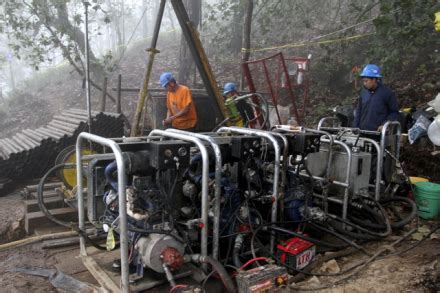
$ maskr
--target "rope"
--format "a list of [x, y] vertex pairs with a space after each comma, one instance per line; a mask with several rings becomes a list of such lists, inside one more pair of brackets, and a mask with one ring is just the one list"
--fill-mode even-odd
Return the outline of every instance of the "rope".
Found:
[[328, 44], [333, 43], [345, 41], [349, 41], [358, 39], [373, 35], [376, 33], [368, 33], [366, 34], [356, 35], [348, 37], [329, 40], [313, 42], [304, 42], [289, 44], [278, 46], [264, 48], [250, 49], [243, 48], [242, 47], [241, 52], [256, 52], [272, 50], [289, 48], [298, 47], [302, 47], [312, 45]]
[[326, 44], [352, 40], [357, 39], [375, 34], [376, 33], [368, 33], [361, 35], [357, 35], [344, 38], [340, 38], [331, 40], [315, 42], [311, 40], [317, 40], [338, 33], [348, 30], [353, 28], [370, 22], [382, 16], [398, 12], [402, 8], [398, 8], [385, 14], [381, 14], [377, 16], [361, 22], [355, 24], [338, 30], [327, 34], [311, 38], [307, 41], [303, 41], [296, 43], [272, 47], [252, 49], [241, 48], [241, 52], [245, 53], [246, 52], [255, 52], [271, 50], [287, 48], [300, 47], [311, 45], [320, 44]]

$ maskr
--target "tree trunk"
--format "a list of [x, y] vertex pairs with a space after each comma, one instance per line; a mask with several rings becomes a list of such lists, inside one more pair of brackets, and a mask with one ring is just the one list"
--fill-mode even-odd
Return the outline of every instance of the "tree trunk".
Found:
[[174, 22], [172, 11], [173, 11], [173, 8], [170, 2], [167, 2], [166, 7], [167, 14], [170, 21], [171, 27], [171, 29], [173, 30], [173, 34], [177, 39], [176, 28]]
[[[62, 1], [52, 1], [53, 4], [56, 9], [56, 15], [51, 15], [48, 10], [48, 6], [44, 4], [44, 0], [43, 3], [35, 4], [34, 8], [36, 13], [41, 19], [46, 21], [44, 25], [54, 27], [57, 31], [65, 34], [71, 38], [77, 45], [79, 49], [83, 56], [85, 56], [85, 40], [84, 33], [77, 27], [73, 26], [69, 20], [67, 8], [67, 3]], [[101, 83], [103, 79], [104, 75], [104, 69], [99, 63], [97, 59], [91, 49], [89, 49], [90, 70], [93, 74], [94, 78], [96, 82]]]
[[[241, 50], [242, 46], [243, 37], [243, 33], [244, 27], [242, 30], [238, 24], [242, 21], [242, 20], [245, 14], [245, 6], [243, 1], [241, 0], [238, 5], [239, 5], [238, 10], [234, 14], [232, 25], [231, 30], [232, 28], [232, 36], [231, 41], [229, 47], [233, 54], [239, 54]], [[245, 5], [248, 5], [247, 1]]]
[[[180, 63], [178, 77], [178, 81], [183, 84], [189, 84], [190, 80], [190, 75], [192, 71], [191, 69], [195, 66], [187, 44], [185, 39], [182, 34], [181, 40], [180, 53]], [[184, 2], [189, 18], [194, 25], [194, 28], [198, 26], [200, 22], [201, 10], [201, 0], [185, 0]]]
[[[244, 20], [243, 29], [242, 40], [243, 48], [247, 50], [251, 49], [250, 48], [251, 36], [251, 27], [252, 21], [253, 7], [254, 5], [253, 0], [246, 0], [245, 16]], [[243, 63], [249, 61], [250, 53], [249, 51], [246, 51], [242, 53], [242, 61]], [[244, 79], [243, 72], [241, 75], [240, 88], [243, 89], [244, 87]]]

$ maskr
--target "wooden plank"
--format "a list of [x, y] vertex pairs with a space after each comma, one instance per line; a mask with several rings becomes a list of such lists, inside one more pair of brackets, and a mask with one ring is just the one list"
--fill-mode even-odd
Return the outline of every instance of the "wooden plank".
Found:
[[[62, 182], [53, 182], [51, 183], [46, 183], [44, 186], [44, 190], [51, 189], [53, 189], [61, 186], [62, 184]], [[38, 184], [34, 185], [30, 185], [25, 188], [30, 192], [35, 192], [37, 190], [38, 186]]]
[[[55, 226], [58, 225], [48, 219], [44, 213], [40, 211], [37, 212], [27, 213], [25, 216], [25, 229], [28, 235], [33, 233], [36, 228]], [[62, 208], [50, 210], [51, 214], [58, 219], [64, 221], [77, 221], [78, 215], [78, 211], [73, 208], [68, 207], [66, 208]]]
[[[49, 209], [61, 208], [65, 206], [67, 206], [66, 205], [62, 199], [58, 197], [49, 197], [51, 198], [44, 199], [44, 204], [48, 210]], [[29, 200], [24, 200], [23, 202], [25, 206], [25, 212], [28, 213], [40, 211], [40, 209], [38, 205], [38, 200], [36, 199], [31, 199]]]

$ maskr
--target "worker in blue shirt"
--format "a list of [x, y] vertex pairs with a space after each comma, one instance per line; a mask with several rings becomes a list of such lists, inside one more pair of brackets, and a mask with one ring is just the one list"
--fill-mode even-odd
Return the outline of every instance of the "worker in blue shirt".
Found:
[[362, 79], [363, 87], [360, 93], [360, 97], [358, 103], [355, 114], [354, 127], [364, 130], [376, 131], [380, 131], [383, 125], [387, 121], [392, 121], [398, 119], [399, 112], [398, 103], [394, 92], [387, 87], [383, 85], [379, 79], [382, 78], [380, 67], [374, 64], [369, 64], [365, 66], [360, 75]]

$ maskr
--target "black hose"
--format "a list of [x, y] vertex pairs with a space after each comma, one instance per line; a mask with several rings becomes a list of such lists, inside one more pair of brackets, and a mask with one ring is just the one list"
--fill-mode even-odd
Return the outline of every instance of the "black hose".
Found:
[[[360, 225], [373, 229], [383, 229], [386, 227], [382, 224], [378, 223], [373, 223], [369, 221], [356, 217], [352, 215], [349, 215], [349, 219], [354, 223]], [[412, 218], [412, 216], [409, 216], [396, 223], [391, 223], [391, 227], [394, 229], [397, 229], [402, 227], [406, 224], [401, 224], [408, 220]]]
[[[99, 250], [103, 251], [107, 251], [107, 247], [106, 246], [102, 246], [97, 243], [89, 237], [85, 231], [79, 229], [79, 227], [73, 227], [71, 228], [79, 234], [79, 235], [84, 237], [91, 245]], [[116, 243], [115, 247], [113, 248], [115, 249], [119, 248], [120, 244], [121, 243]]]
[[348, 229], [343, 229], [341, 224], [340, 223], [336, 223], [336, 221], [329, 221], [329, 223], [334, 229], [340, 233], [345, 235], [353, 239], [370, 241], [373, 240], [377, 240], [382, 238], [382, 237], [370, 235], [365, 233], [357, 233], [352, 231], [346, 230]]
[[243, 242], [243, 234], [240, 234], [236, 237], [233, 251], [232, 256], [233, 263], [235, 267], [240, 268], [242, 264], [239, 257], [240, 250], [242, 246]]
[[392, 229], [393, 228], [400, 228], [409, 223], [417, 216], [417, 206], [415, 202], [408, 198], [403, 197], [399, 197], [394, 197], [388, 198], [381, 200], [380, 199], [380, 203], [386, 203], [394, 201], [399, 201], [408, 203], [411, 207], [411, 213], [405, 218], [400, 221], [391, 224]]
[[59, 225], [66, 227], [71, 228], [78, 225], [78, 223], [70, 222], [63, 221], [56, 218], [52, 215], [46, 207], [44, 203], [44, 198], [43, 193], [45, 184], [47, 179], [51, 173], [60, 169], [68, 167], [72, 167], [76, 166], [75, 164], [63, 163], [64, 164], [60, 164], [56, 165], [44, 174], [39, 183], [37, 189], [37, 193], [38, 205], [40, 209], [47, 218], [53, 222]]
[[319, 240], [306, 236], [303, 234], [294, 232], [280, 227], [274, 226], [267, 226], [268, 229], [283, 233], [294, 236], [313, 243], [319, 245], [331, 248], [341, 248], [345, 247], [344, 245], [336, 244], [323, 241]]
[[106, 247], [101, 246], [94, 241], [88, 236], [86, 232], [79, 229], [77, 222], [68, 222], [60, 220], [54, 217], [45, 206], [43, 193], [45, 184], [47, 179], [51, 173], [60, 169], [68, 167], [75, 167], [77, 164], [67, 163], [58, 164], [51, 168], [41, 179], [38, 185], [37, 189], [37, 193], [38, 205], [40, 209], [47, 218], [53, 222], [59, 225], [70, 228], [76, 231], [80, 235], [82, 236], [90, 243], [96, 248], [100, 250], [107, 250]]
[[358, 250], [369, 256], [371, 256], [371, 254], [362, 247], [357, 244], [344, 236], [336, 232], [329, 229], [323, 227], [319, 225], [312, 222], [310, 222], [310, 225], [315, 228], [322, 231], [332, 235], [340, 239]]
[[[329, 214], [328, 215], [330, 218], [348, 225], [360, 231], [372, 236], [376, 236], [372, 239], [376, 238], [379, 237], [384, 237], [389, 236], [392, 232], [391, 226], [387, 215], [385, 210], [382, 205], [375, 201], [374, 201], [377, 206], [380, 210], [382, 214], [385, 221], [385, 225], [386, 231], [384, 232], [374, 232], [369, 230], [354, 223], [346, 219], [341, 218], [335, 215]], [[359, 235], [363, 235], [361, 234], [351, 233], [348, 231], [339, 227], [339, 224], [334, 227], [339, 230], [341, 233], [341, 230], [343, 231], [347, 231], [348, 235], [359, 239], [362, 239], [369, 240], [373, 238], [370, 237], [366, 237], [360, 236]], [[353, 236], [357, 234], [358, 236]]]
[[[390, 202], [397, 201], [405, 202], [410, 205], [411, 211], [411, 213], [403, 219], [399, 221], [394, 223], [390, 223], [391, 227], [392, 228], [397, 229], [402, 227], [411, 222], [417, 214], [417, 207], [415, 203], [415, 202], [408, 198], [402, 197], [396, 197], [398, 196], [394, 197], [383, 199], [378, 202], [385, 204], [386, 204]], [[365, 221], [352, 215], [350, 215], [350, 220], [357, 224], [376, 229], [382, 229], [386, 228], [386, 226], [382, 224], [378, 223], [371, 223], [367, 221]], [[363, 208], [367, 208], [367, 206], [363, 204]]]
[[234, 283], [229, 275], [223, 266], [220, 262], [208, 256], [199, 256], [197, 260], [198, 262], [202, 263], [206, 263], [211, 265], [213, 269], [217, 272], [223, 283], [227, 291], [231, 293], [235, 293], [237, 291], [235, 287]]

